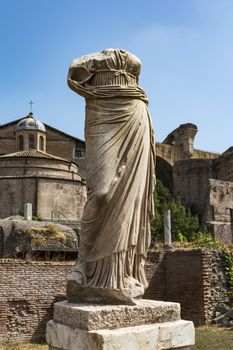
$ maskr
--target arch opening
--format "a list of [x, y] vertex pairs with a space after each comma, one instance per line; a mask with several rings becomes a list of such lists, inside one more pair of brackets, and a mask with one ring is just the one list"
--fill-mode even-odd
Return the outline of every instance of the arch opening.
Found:
[[23, 135], [19, 135], [18, 140], [18, 147], [19, 151], [23, 151], [24, 149], [24, 139]]
[[34, 150], [35, 148], [35, 136], [32, 134], [30, 134], [29, 137], [29, 150]]
[[45, 137], [41, 136], [39, 138], [39, 150], [44, 152], [44, 138]]

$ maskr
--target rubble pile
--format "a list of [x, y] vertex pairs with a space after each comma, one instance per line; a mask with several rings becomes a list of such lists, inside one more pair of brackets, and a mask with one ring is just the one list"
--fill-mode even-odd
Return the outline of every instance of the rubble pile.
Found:
[[224, 303], [219, 303], [216, 308], [215, 314], [214, 323], [224, 325], [222, 326], [229, 327], [233, 327], [233, 307], [228, 304]]

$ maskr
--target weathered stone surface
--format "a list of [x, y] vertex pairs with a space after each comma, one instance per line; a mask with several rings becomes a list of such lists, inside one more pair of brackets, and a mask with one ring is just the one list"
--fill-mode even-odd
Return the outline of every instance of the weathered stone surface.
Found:
[[217, 305], [215, 315], [214, 322], [218, 324], [222, 324], [224, 326], [228, 327], [232, 327], [233, 325], [233, 308], [229, 308], [231, 307], [227, 304], [222, 302]]
[[230, 310], [230, 306], [225, 303], [221, 302], [217, 305], [216, 310], [216, 311], [221, 312], [219, 313], [224, 314]]
[[[177, 350], [175, 349], [180, 350], [189, 350], [192, 348], [188, 347], [178, 347], [180, 348], [166, 349], [169, 350]], [[62, 350], [60, 349], [56, 347], [56, 348], [52, 346], [49, 346], [49, 350]]]
[[188, 321], [181, 320], [179, 321], [174, 322], [162, 323], [159, 327], [159, 339], [158, 341], [159, 345], [158, 349], [162, 349], [177, 348], [192, 345], [196, 344], [195, 343], [195, 335], [193, 323]]
[[[122, 298], [124, 303], [133, 304], [133, 299], [143, 295], [147, 282], [144, 270], [144, 264], [147, 250], [150, 244], [149, 226], [153, 216], [153, 196], [155, 172], [155, 150], [152, 126], [147, 108], [147, 97], [145, 93], [138, 85], [141, 63], [138, 58], [125, 50], [113, 49], [107, 49], [102, 51], [80, 57], [74, 60], [70, 65], [67, 82], [71, 89], [86, 99], [85, 139], [86, 143], [87, 185], [87, 200], [82, 219], [82, 234], [80, 238], [80, 244], [78, 260], [70, 276], [67, 290], [68, 301], [76, 300], [77, 290], [81, 292], [79, 300], [95, 304], [98, 300], [92, 289], [90, 296], [88, 287], [96, 288], [107, 296], [106, 304], [115, 297], [117, 304]], [[87, 289], [82, 292], [82, 286]], [[94, 298], [90, 300], [93, 292]]]
[[13, 257], [18, 254], [29, 254], [33, 249], [35, 250], [41, 248], [54, 248], [62, 250], [68, 248], [77, 249], [77, 235], [74, 230], [67, 226], [56, 223], [52, 223], [48, 221], [12, 220], [0, 220], [0, 227], [2, 227], [4, 240], [4, 245], [1, 257]]
[[[59, 220], [66, 220], [79, 221], [82, 215], [83, 209], [86, 199], [86, 187], [78, 173], [78, 168], [76, 164], [71, 162], [67, 159], [63, 160], [38, 151], [34, 157], [30, 156], [30, 152], [26, 152], [22, 151], [17, 153], [16, 155], [0, 156], [0, 191], [1, 195], [0, 212], [0, 218], [5, 218], [19, 213], [23, 214], [25, 201], [33, 204], [33, 215], [39, 216], [44, 220], [51, 221], [51, 210], [58, 210], [65, 215], [66, 219], [62, 216]], [[43, 153], [43, 156], [38, 156], [38, 154]], [[11, 198], [8, 193], [13, 193]]]
[[170, 246], [171, 244], [171, 214], [170, 210], [165, 210], [164, 215], [164, 243], [166, 246]]
[[161, 301], [139, 300], [135, 306], [123, 305], [88, 305], [68, 303], [67, 301], [56, 303], [54, 306], [54, 321], [75, 328], [86, 330], [107, 329], [142, 325], [180, 320], [180, 305], [177, 303], [163, 302]]
[[54, 302], [64, 300], [65, 296], [66, 277], [72, 267], [72, 262], [68, 262], [50, 261], [46, 262], [38, 261], [26, 261], [13, 259], [5, 260], [1, 259], [0, 264], [0, 316], [0, 344], [9, 343], [17, 343], [40, 339], [45, 337], [45, 331], [47, 322], [53, 317], [53, 306]]
[[233, 307], [227, 314], [230, 319], [233, 319]]
[[32, 220], [32, 204], [30, 203], [25, 203], [24, 206], [24, 219], [27, 220]]
[[213, 321], [215, 322], [213, 323], [221, 324], [225, 316], [226, 315], [222, 315], [220, 314], [219, 316], [215, 317]]
[[51, 349], [76, 350], [118, 350], [122, 349], [133, 350], [160, 350], [184, 348], [194, 344], [194, 327], [191, 321], [178, 320], [178, 321], [164, 323], [122, 328], [111, 330], [107, 329], [103, 330], [86, 331], [74, 328], [51, 321], [47, 324], [47, 342]]
[[102, 304], [119, 305], [117, 304], [126, 305], [136, 305], [137, 299], [141, 298], [144, 293], [144, 286], [139, 286], [132, 289], [128, 288], [129, 289], [117, 289], [90, 287], [88, 286], [84, 287], [72, 279], [68, 280], [67, 287], [67, 301], [74, 303], [83, 303]]
[[175, 301], [180, 303], [182, 312], [181, 317], [193, 321], [195, 325], [199, 325], [212, 322], [215, 317], [219, 316], [214, 313], [219, 302], [229, 303], [229, 298], [227, 290], [227, 282], [222, 260], [222, 254], [219, 250], [197, 249], [188, 250], [186, 249], [176, 249], [173, 251], [151, 251], [148, 255], [148, 260], [146, 268], [147, 272], [147, 276], [150, 283], [145, 295], [146, 299]]

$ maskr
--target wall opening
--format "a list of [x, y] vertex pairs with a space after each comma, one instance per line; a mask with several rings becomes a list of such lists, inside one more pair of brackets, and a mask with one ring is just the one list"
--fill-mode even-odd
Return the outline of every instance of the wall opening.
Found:
[[165, 160], [162, 158], [158, 156], [156, 158], [156, 175], [157, 179], [161, 181], [165, 187], [166, 187], [171, 191], [169, 192], [173, 193], [173, 169], [171, 165]]
[[23, 135], [19, 135], [18, 139], [18, 143], [19, 151], [23, 151], [24, 149], [24, 139]]
[[44, 151], [44, 137], [42, 136], [40, 136], [39, 141], [39, 150]]
[[35, 139], [34, 135], [30, 134], [29, 137], [29, 150], [34, 150], [35, 148]]

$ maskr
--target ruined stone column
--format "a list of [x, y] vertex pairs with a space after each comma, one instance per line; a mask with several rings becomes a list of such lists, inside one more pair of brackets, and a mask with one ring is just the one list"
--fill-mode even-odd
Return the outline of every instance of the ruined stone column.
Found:
[[27, 220], [32, 220], [32, 204], [30, 203], [25, 203], [24, 206], [24, 219]]
[[171, 215], [170, 210], [165, 210], [164, 215], [164, 244], [170, 246], [172, 241], [171, 238]]

